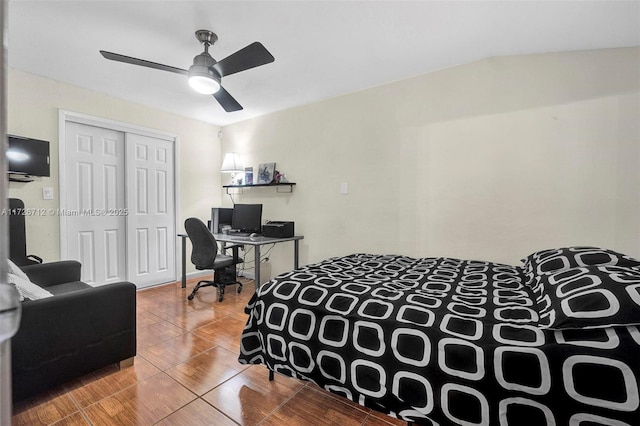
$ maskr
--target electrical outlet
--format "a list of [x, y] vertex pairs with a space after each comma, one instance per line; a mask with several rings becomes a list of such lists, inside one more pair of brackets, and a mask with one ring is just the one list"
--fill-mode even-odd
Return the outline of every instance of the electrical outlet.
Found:
[[53, 200], [54, 198], [53, 188], [49, 187], [43, 187], [42, 190], [42, 195], [44, 200]]
[[340, 193], [343, 195], [347, 195], [348, 193], [348, 183], [346, 182], [342, 182], [340, 186]]

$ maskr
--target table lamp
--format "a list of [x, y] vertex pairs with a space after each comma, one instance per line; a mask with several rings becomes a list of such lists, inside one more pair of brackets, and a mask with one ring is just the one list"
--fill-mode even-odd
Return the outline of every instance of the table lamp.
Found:
[[226, 173], [231, 173], [231, 181], [232, 185], [238, 184], [235, 180], [235, 172], [244, 172], [244, 167], [241, 161], [238, 153], [232, 152], [230, 153], [226, 153], [223, 160], [221, 168], [221, 172]]

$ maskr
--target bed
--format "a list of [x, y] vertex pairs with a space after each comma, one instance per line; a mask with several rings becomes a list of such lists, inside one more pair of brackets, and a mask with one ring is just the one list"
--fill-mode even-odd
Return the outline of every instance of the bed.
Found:
[[259, 288], [247, 306], [248, 320], [242, 335], [239, 361], [244, 364], [264, 364], [271, 371], [312, 382], [359, 404], [409, 422], [446, 425], [640, 425], [640, 261], [610, 250], [592, 247], [567, 247], [538, 251], [523, 259], [523, 266], [447, 258], [413, 258], [405, 256], [357, 254], [329, 259], [279, 275]]

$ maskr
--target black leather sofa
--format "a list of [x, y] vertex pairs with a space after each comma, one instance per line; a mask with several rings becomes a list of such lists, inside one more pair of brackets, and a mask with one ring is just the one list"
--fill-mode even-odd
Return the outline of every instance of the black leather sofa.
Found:
[[21, 268], [29, 277], [31, 281], [46, 289], [55, 296], [37, 300], [25, 300], [22, 304], [22, 317], [18, 331], [11, 341], [12, 363], [13, 400], [16, 402], [53, 388], [63, 383], [109, 365], [118, 363], [121, 367], [132, 365], [136, 350], [136, 286], [128, 281], [93, 287], [81, 281], [81, 263], [74, 261], [60, 261], [25, 266]]

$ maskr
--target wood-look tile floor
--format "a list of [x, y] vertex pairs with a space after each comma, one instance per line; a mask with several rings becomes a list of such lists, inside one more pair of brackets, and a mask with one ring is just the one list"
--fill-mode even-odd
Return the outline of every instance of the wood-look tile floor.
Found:
[[191, 280], [183, 290], [178, 282], [137, 291], [137, 354], [133, 366], [120, 370], [114, 365], [77, 379], [47, 393], [14, 405], [13, 425], [219, 425], [223, 426], [244, 425], [353, 425], [376, 426], [402, 425], [406, 423], [365, 408], [325, 391], [313, 384], [278, 375], [273, 382], [268, 381], [268, 371], [263, 365], [245, 366], [238, 362], [240, 336], [247, 319], [243, 309], [254, 291], [253, 281], [244, 280], [244, 290], [238, 295], [233, 287], [228, 288], [223, 302], [217, 302], [217, 290], [211, 287], [201, 288], [193, 301], [185, 300], [197, 280]]

